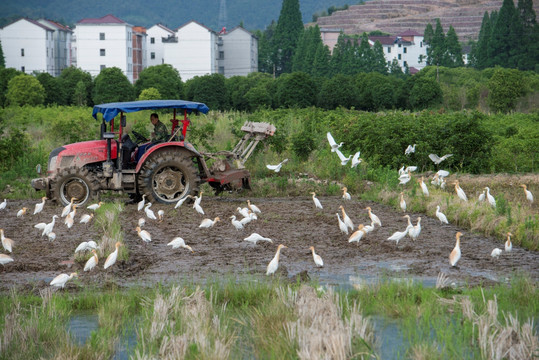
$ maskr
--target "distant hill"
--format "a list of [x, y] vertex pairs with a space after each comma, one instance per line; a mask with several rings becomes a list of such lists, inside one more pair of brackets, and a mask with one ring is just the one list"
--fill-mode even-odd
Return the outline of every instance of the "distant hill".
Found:
[[[498, 11], [502, 7], [503, 0], [373, 0], [360, 5], [350, 6], [348, 10], [334, 12], [331, 16], [317, 18], [317, 24], [322, 28], [341, 29], [347, 34], [358, 34], [375, 30], [379, 30], [394, 35], [407, 30], [414, 30], [422, 34], [428, 22], [435, 26], [436, 18], [440, 18], [441, 23], [446, 33], [450, 25], [454, 27], [460, 41], [477, 40], [484, 12]], [[536, 13], [539, 14], [539, 0], [535, 0], [533, 5]]]
[[[232, 28], [243, 22], [243, 26], [249, 30], [264, 29], [274, 20], [278, 20], [282, 4], [281, 0], [188, 0], [163, 0], [159, 1], [137, 0], [122, 1], [98, 0], [3, 0], [0, 4], [0, 17], [4, 18], [0, 26], [20, 17], [38, 18], [43, 17], [59, 21], [65, 24], [72, 25], [84, 18], [90, 18], [101, 17], [110, 13], [133, 25], [150, 26], [157, 23], [161, 23], [173, 29], [191, 20], [195, 20], [215, 30], [219, 30], [223, 25]], [[340, 6], [346, 4], [356, 3], [359, 1], [335, 0], [300, 0], [300, 9], [305, 23], [312, 21], [312, 14], [325, 10], [331, 6]], [[226, 3], [226, 11], [221, 11], [221, 19], [226, 12], [227, 22], [220, 24], [220, 3]]]

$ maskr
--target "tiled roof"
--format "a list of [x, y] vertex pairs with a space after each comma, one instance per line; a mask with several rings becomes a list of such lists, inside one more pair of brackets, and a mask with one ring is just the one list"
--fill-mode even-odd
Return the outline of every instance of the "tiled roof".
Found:
[[158, 23], [153, 26], [157, 26], [168, 32], [172, 34], [173, 33], [175, 32], [164, 25], [159, 23]]
[[46, 22], [51, 25], [59, 29], [64, 31], [73, 32], [69, 27], [59, 23], [52, 20], [46, 19], [42, 19], [42, 21]]
[[88, 18], [80, 20], [77, 24], [127, 24], [127, 23], [111, 14], [109, 14], [99, 18]]
[[379, 41], [382, 45], [393, 45], [395, 42], [395, 36], [370, 36], [367, 38], [373, 42]]
[[397, 34], [397, 36], [403, 37], [414, 36], [423, 36], [423, 34], [421, 34], [416, 31], [409, 29], [401, 33]]

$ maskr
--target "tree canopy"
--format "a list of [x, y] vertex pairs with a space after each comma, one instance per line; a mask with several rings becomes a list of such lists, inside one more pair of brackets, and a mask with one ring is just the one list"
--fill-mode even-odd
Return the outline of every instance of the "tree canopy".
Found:
[[128, 79], [123, 73], [122, 70], [116, 67], [104, 68], [95, 79], [93, 90], [93, 100], [95, 104], [114, 102], [131, 101], [135, 99], [133, 86]]
[[33, 76], [25, 74], [21, 74], [14, 77], [9, 81], [7, 90], [6, 99], [8, 104], [16, 106], [31, 105], [33, 106], [38, 105], [42, 105], [45, 99], [45, 90], [39, 81]]
[[151, 66], [146, 68], [140, 72], [139, 77], [134, 86], [136, 98], [138, 97], [143, 90], [152, 87], [158, 90], [163, 100], [164, 99], [181, 99], [183, 96], [183, 83], [178, 71], [169, 64], [160, 64], [162, 65]]

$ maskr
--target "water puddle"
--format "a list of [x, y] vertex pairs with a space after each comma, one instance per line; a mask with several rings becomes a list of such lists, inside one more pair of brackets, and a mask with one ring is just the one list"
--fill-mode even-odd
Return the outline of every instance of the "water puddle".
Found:
[[405, 358], [406, 352], [410, 345], [408, 341], [405, 337], [400, 328], [401, 324], [398, 320], [389, 319], [379, 316], [373, 316], [369, 318], [373, 322], [375, 337], [376, 338], [380, 347], [376, 350], [381, 359], [385, 359], [389, 360], [396, 359], [401, 359]]
[[120, 338], [115, 350], [115, 355], [111, 358], [114, 360], [129, 360], [137, 344], [137, 335], [136, 331], [138, 320], [136, 320], [125, 325], [121, 332]]
[[67, 331], [71, 334], [73, 338], [75, 343], [80, 346], [84, 345], [89, 337], [91, 336], [92, 332], [98, 329], [99, 323], [97, 314], [89, 313], [80, 313], [72, 316], [67, 326]]

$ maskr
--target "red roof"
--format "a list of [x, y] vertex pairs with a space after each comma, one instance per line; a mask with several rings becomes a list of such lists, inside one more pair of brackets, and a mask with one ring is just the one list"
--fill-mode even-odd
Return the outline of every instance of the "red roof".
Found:
[[419, 72], [421, 70], [416, 69], [418, 68], [413, 67], [409, 67], [409, 71], [411, 75], [413, 75]]
[[127, 23], [111, 14], [109, 14], [99, 18], [88, 18], [80, 20], [77, 24], [127, 24]]
[[379, 41], [382, 45], [394, 45], [395, 41], [395, 36], [370, 36], [367, 38], [373, 42]]
[[56, 27], [60, 29], [65, 31], [72, 32], [72, 31], [69, 27], [52, 20], [46, 19], [41, 19], [49, 24]]
[[423, 36], [423, 34], [417, 33], [419, 32], [409, 29], [397, 35], [398, 36], [402, 37], [415, 36]]

